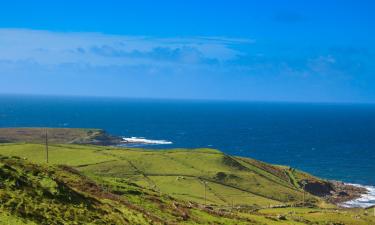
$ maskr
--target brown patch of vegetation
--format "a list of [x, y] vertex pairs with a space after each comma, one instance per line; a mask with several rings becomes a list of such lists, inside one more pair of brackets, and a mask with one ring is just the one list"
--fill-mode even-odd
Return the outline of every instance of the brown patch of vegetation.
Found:
[[90, 129], [68, 128], [0, 128], [0, 143], [17, 143], [21, 142], [32, 143], [44, 143], [46, 136], [46, 131], [48, 135], [48, 142], [54, 144], [64, 144], [68, 143], [83, 144], [110, 145], [118, 144], [123, 140], [119, 137], [116, 137], [108, 134], [104, 131], [99, 129]]

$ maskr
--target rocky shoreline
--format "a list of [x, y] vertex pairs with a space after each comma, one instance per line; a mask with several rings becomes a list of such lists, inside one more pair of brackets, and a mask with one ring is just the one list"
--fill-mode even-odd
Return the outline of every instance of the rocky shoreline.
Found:
[[123, 138], [116, 136], [108, 134], [106, 131], [102, 130], [98, 130], [91, 132], [89, 131], [87, 137], [76, 139], [70, 143], [77, 144], [89, 144], [107, 146], [114, 146], [119, 145], [123, 143]]
[[313, 181], [305, 180], [306, 184], [304, 186], [304, 190], [309, 193], [314, 195], [319, 196], [325, 199], [329, 202], [339, 206], [344, 203], [350, 201], [357, 199], [364, 195], [368, 193], [368, 191], [365, 187], [357, 186], [338, 181], [333, 180], [329, 181]]
[[368, 190], [364, 187], [360, 187], [349, 184], [339, 181], [331, 181], [332, 185], [333, 185], [334, 189], [331, 193], [332, 194], [328, 197], [328, 201], [337, 205], [339, 205], [345, 202], [360, 198], [363, 194], [367, 194]]

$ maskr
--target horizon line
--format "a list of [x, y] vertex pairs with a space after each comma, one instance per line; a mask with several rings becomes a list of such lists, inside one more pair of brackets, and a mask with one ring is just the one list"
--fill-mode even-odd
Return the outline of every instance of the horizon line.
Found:
[[245, 99], [241, 99], [207, 98], [183, 98], [151, 97], [144, 97], [128, 96], [92, 95], [86, 95], [64, 94], [45, 94], [23, 93], [0, 93], [0, 97], [5, 96], [18, 96], [41, 97], [48, 97], [71, 98], [88, 98], [111, 99], [134, 100], [148, 100], [159, 101], [157, 100], [164, 101], [185, 101], [208, 102], [221, 102], [244, 103], [264, 103], [273, 104], [271, 103], [278, 104], [311, 104], [334, 105], [375, 105], [375, 102], [361, 102], [339, 101], [335, 102], [331, 101], [301, 101], [295, 100], [297, 101], [289, 100], [267, 100]]

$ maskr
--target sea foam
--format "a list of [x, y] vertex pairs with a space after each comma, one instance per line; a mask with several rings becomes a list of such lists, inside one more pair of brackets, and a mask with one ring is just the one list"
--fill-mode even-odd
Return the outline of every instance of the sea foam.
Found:
[[351, 185], [364, 188], [367, 189], [367, 193], [362, 195], [358, 198], [353, 200], [342, 203], [341, 206], [349, 208], [366, 208], [375, 205], [375, 186], [368, 186], [356, 184], [349, 184]]
[[148, 139], [141, 137], [123, 137], [124, 143], [135, 144], [154, 144], [158, 145], [165, 144], [173, 144], [173, 142], [165, 140], [156, 140]]

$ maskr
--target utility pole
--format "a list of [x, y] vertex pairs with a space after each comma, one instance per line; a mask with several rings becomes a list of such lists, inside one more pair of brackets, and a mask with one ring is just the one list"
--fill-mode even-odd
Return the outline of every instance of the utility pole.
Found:
[[49, 163], [49, 159], [48, 144], [48, 131], [46, 127], [45, 132], [45, 143], [46, 157], [46, 162]]

